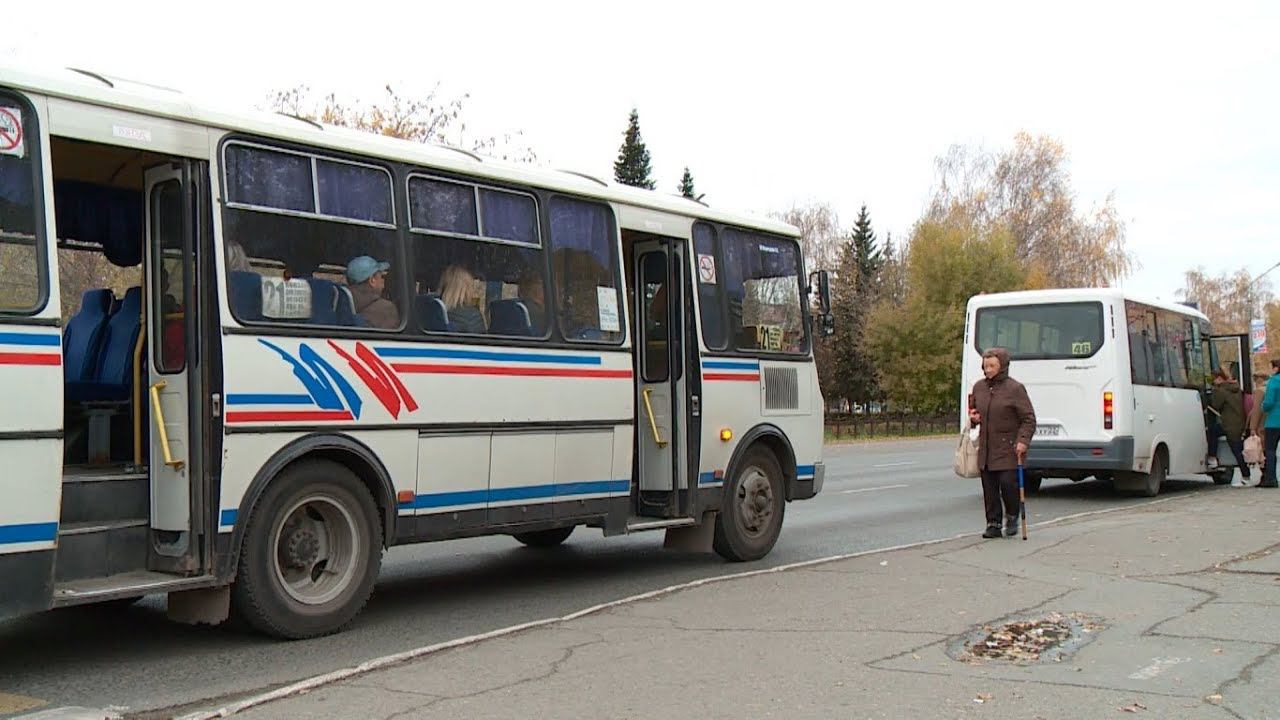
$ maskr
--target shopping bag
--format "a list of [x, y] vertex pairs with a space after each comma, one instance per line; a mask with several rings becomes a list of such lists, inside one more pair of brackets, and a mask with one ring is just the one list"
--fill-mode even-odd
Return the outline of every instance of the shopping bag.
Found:
[[1256, 435], [1252, 435], [1244, 440], [1243, 453], [1245, 462], [1250, 465], [1258, 465], [1263, 463], [1264, 457], [1262, 439]]
[[978, 457], [978, 439], [967, 424], [965, 428], [961, 431], [955, 455], [953, 468], [956, 475], [966, 478], [975, 478], [980, 476]]

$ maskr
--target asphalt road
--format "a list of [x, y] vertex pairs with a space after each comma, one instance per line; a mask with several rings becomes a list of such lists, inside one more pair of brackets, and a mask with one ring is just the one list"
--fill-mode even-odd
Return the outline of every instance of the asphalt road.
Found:
[[[605, 539], [597, 531], [580, 528], [563, 547], [548, 551], [528, 550], [506, 536], [397, 548], [387, 554], [373, 599], [351, 627], [339, 635], [309, 641], [278, 642], [235, 627], [187, 627], [165, 621], [162, 598], [151, 598], [132, 608], [72, 608], [0, 624], [0, 692], [41, 699], [47, 706], [113, 707], [128, 714], [190, 704], [204, 706], [399, 651], [568, 612], [691, 579], [983, 530], [979, 481], [958, 479], [951, 473], [951, 440], [917, 440], [828, 447], [826, 488], [816, 499], [788, 505], [782, 537], [769, 557], [755, 565], [729, 564], [714, 555], [663, 552], [661, 532]], [[1116, 496], [1108, 486], [1095, 482], [1049, 481], [1028, 503], [1031, 522], [1141, 502]], [[1207, 477], [1169, 481], [1163, 495], [1211, 491]]]

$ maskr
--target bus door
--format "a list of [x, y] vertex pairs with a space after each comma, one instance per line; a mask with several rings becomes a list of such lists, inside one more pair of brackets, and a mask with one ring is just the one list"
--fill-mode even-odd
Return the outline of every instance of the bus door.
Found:
[[[1252, 377], [1250, 349], [1250, 339], [1248, 333], [1210, 336], [1210, 361], [1209, 376], [1206, 380], [1206, 402], [1213, 389], [1211, 374], [1215, 369], [1221, 369], [1238, 382], [1243, 393], [1249, 394], [1254, 392]], [[1226, 443], [1225, 438], [1219, 438], [1218, 448], [1209, 448], [1210, 454], [1215, 455], [1220, 466], [1226, 467], [1235, 465], [1234, 457]], [[1216, 419], [1211, 411], [1206, 411], [1206, 424]], [[1261, 402], [1261, 396], [1254, 396], [1254, 402]]]
[[1230, 334], [1211, 336], [1212, 349], [1210, 356], [1212, 360], [1210, 371], [1221, 368], [1239, 383], [1242, 391], [1247, 394], [1252, 392], [1252, 375], [1250, 357], [1249, 334]]
[[686, 267], [684, 245], [674, 238], [646, 238], [633, 245], [636, 343], [637, 350], [636, 417], [638, 487], [636, 500], [638, 515], [668, 518], [690, 517], [693, 512], [693, 494], [689, 486], [687, 396], [685, 299]]
[[177, 161], [147, 170], [145, 189], [147, 232], [146, 262], [147, 374], [143, 400], [149, 415], [149, 460], [151, 487], [151, 527], [154, 535], [152, 568], [174, 572], [192, 572], [200, 568], [198, 537], [205, 533], [204, 523], [191, 521], [206, 516], [200, 447], [207, 416], [197, 382], [202, 370], [199, 325], [200, 296], [196, 291], [198, 234], [207, 214], [202, 209], [207, 199], [207, 164], [193, 161]]

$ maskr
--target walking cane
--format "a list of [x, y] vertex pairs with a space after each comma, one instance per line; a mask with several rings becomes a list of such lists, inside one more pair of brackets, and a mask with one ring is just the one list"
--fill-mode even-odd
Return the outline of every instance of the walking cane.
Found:
[[1017, 474], [1019, 494], [1019, 512], [1021, 519], [1021, 536], [1024, 541], [1028, 538], [1028, 528], [1025, 501], [1024, 470], [1023, 464], [1020, 461], [1017, 466]]

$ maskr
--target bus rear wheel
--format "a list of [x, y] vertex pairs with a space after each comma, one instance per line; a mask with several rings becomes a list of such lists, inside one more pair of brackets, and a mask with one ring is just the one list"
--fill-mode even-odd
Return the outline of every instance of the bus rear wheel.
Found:
[[776, 542], [782, 526], [785, 509], [785, 498], [781, 468], [773, 453], [762, 447], [756, 446], [748, 450], [737, 470], [725, 487], [721, 511], [717, 514], [714, 530], [713, 547], [718, 554], [728, 560], [737, 562], [757, 560], [767, 555]]
[[548, 548], [558, 546], [564, 542], [573, 533], [575, 526], [555, 528], [545, 530], [520, 533], [516, 533], [512, 535], [516, 540], [529, 547], [538, 548]]
[[378, 510], [366, 486], [346, 467], [329, 461], [304, 459], [289, 466], [273, 481], [254, 506], [246, 527], [232, 598], [237, 613], [254, 629], [282, 638], [299, 639], [334, 633], [352, 619], [367, 602], [378, 573], [382, 551]]

